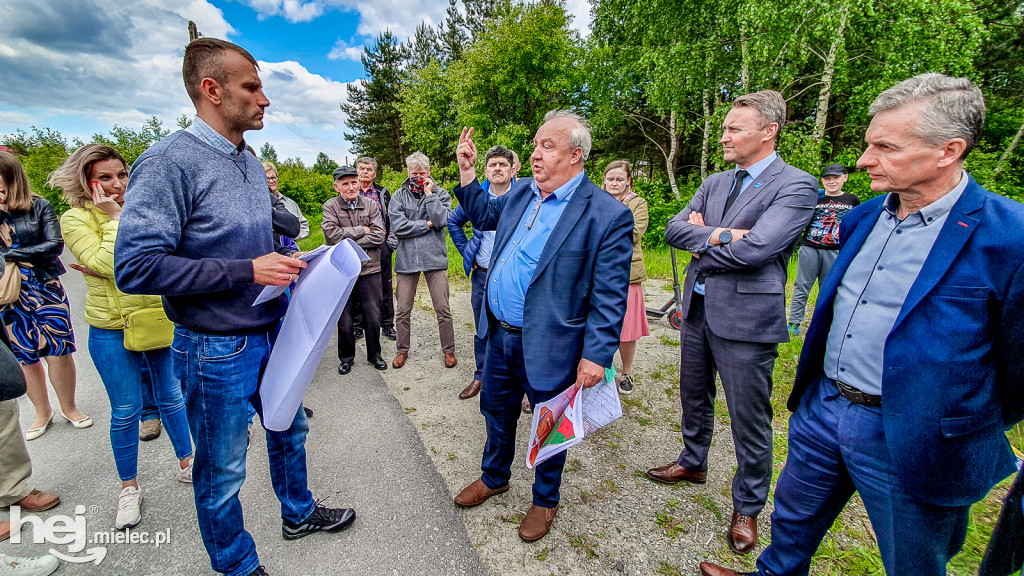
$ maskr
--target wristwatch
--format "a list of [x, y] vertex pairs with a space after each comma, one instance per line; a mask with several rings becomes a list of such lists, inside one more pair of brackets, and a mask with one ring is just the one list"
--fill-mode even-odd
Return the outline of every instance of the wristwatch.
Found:
[[719, 235], [718, 239], [721, 245], [728, 245], [733, 239], [733, 235], [729, 229], [724, 229]]

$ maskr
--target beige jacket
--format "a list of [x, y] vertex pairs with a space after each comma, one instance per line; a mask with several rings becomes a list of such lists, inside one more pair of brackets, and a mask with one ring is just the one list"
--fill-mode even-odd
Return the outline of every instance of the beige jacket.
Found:
[[[339, 195], [324, 202], [322, 226], [327, 244], [334, 245], [349, 237], [366, 252], [370, 259], [362, 263], [361, 276], [381, 272], [380, 253], [380, 246], [387, 239], [381, 210], [375, 201], [362, 196], [357, 197], [356, 209], [351, 208]], [[366, 233], [364, 227], [371, 228], [370, 233]]]
[[639, 283], [647, 280], [642, 249], [641, 240], [649, 225], [649, 213], [647, 201], [638, 195], [634, 194], [624, 202], [632, 213], [634, 221], [633, 242], [633, 251], [631, 267], [630, 284]]

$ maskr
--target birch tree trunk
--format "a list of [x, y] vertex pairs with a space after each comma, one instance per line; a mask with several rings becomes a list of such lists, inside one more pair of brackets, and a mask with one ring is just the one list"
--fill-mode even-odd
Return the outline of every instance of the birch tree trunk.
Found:
[[1016, 147], [1024, 135], [1024, 121], [1017, 133], [1008, 146], [999, 160], [993, 172], [992, 179], [993, 183], [996, 181], [999, 175], [1004, 169]]
[[679, 148], [679, 143], [677, 117], [677, 113], [674, 109], [670, 111], [669, 130], [669, 152], [666, 158], [666, 168], [671, 188], [675, 197], [679, 198], [680, 193], [678, 187], [676, 173], [676, 165]]
[[701, 148], [701, 155], [700, 168], [702, 181], [708, 177], [708, 165], [711, 130], [711, 122], [712, 116], [710, 103], [709, 88], [705, 87], [702, 93], [702, 105], [704, 118], [703, 133]]
[[825, 131], [830, 98], [835, 74], [835, 65], [838, 51], [844, 42], [844, 35], [850, 8], [847, 3], [840, 6], [840, 21], [835, 36], [825, 60], [817, 105], [814, 128], [812, 134], [813, 140], [820, 145], [823, 140]]
[[746, 23], [745, 19], [741, 17], [740, 26], [741, 63], [741, 77], [742, 89], [744, 94], [749, 93], [749, 70], [748, 49], [747, 51], [748, 41], [746, 31]]

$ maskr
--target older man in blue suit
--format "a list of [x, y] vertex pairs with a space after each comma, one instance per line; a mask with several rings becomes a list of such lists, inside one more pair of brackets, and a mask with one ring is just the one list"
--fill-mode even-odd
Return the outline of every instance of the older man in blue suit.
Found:
[[[484, 369], [481, 406], [488, 432], [482, 462], [482, 475], [454, 498], [463, 507], [475, 506], [508, 489], [521, 398], [525, 391], [531, 403], [544, 402], [575, 383], [589, 388], [602, 380], [616, 350], [625, 311], [632, 251], [632, 215], [626, 207], [592, 183], [583, 171], [592, 139], [584, 119], [573, 112], [550, 111], [535, 136], [531, 162], [534, 178], [520, 180], [507, 194], [491, 199], [476, 180], [474, 165], [478, 156], [470, 128], [463, 130], [457, 152], [462, 185], [454, 191], [476, 229], [495, 230], [494, 253], [487, 275], [486, 303], [478, 321], [480, 334], [489, 334]], [[564, 452], [536, 466], [532, 505], [519, 527], [521, 539], [532, 542], [546, 535], [557, 512]]]
[[[861, 495], [878, 540], [882, 561], [889, 575], [940, 576], [965, 541], [970, 505], [984, 497], [995, 484], [1014, 471], [1014, 459], [1003, 430], [1024, 416], [1024, 206], [985, 190], [961, 168], [981, 132], [986, 108], [982, 94], [969, 80], [925, 73], [883, 92], [871, 106], [872, 121], [865, 137], [869, 146], [857, 163], [868, 172], [875, 192], [889, 192], [850, 211], [841, 224], [841, 251], [822, 288], [802, 353], [789, 406], [794, 413], [790, 420], [789, 458], [776, 486], [771, 545], [758, 558], [756, 574], [807, 575], [811, 558], [826, 532], [856, 490]], [[732, 576], [736, 572], [705, 562], [700, 568], [706, 576]]]

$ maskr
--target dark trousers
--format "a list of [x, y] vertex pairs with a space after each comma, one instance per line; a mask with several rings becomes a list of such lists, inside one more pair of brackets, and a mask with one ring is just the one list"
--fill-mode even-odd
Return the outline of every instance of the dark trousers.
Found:
[[[471, 298], [471, 302], [474, 315], [474, 327], [478, 326], [479, 319], [486, 293], [486, 283], [487, 269], [475, 268], [471, 274], [471, 283], [472, 287]], [[474, 374], [474, 380], [482, 380], [483, 370], [487, 352], [487, 337], [480, 337], [478, 331], [474, 335], [474, 344], [476, 367]]]
[[360, 276], [357, 281], [338, 321], [338, 355], [341, 362], [352, 362], [355, 355], [354, 320], [353, 309], [357, 303], [361, 305], [365, 324], [365, 343], [367, 350], [367, 359], [371, 361], [381, 356], [380, 332], [381, 312], [381, 276], [375, 273]]
[[772, 470], [772, 435], [771, 422], [773, 414], [771, 403], [772, 373], [777, 355], [777, 344], [745, 342], [725, 339], [713, 334], [706, 322], [704, 297], [693, 293], [689, 314], [682, 327], [680, 386], [682, 410], [682, 431], [685, 447], [676, 462], [689, 471], [705, 471], [714, 428], [714, 405], [716, 394], [716, 373], [720, 375], [728, 406], [738, 465], [732, 484], [733, 509], [744, 515], [754, 517], [763, 509], [768, 495]]
[[[527, 380], [523, 350], [522, 333], [509, 331], [496, 322], [491, 327], [487, 340], [487, 358], [484, 366], [483, 385], [480, 397], [480, 409], [485, 419], [487, 435], [482, 461], [482, 482], [492, 489], [506, 485], [509, 481], [515, 452], [517, 425], [521, 410], [521, 401], [525, 391], [532, 405], [545, 401], [559, 394], [561, 390], [547, 391], [535, 390]], [[547, 508], [554, 508], [558, 503], [562, 471], [566, 460], [565, 451], [536, 466], [533, 488], [533, 504]]]
[[901, 487], [886, 442], [881, 409], [852, 403], [840, 394], [832, 381], [823, 377], [807, 390], [789, 422], [789, 454], [775, 490], [775, 509], [771, 517], [772, 541], [757, 561], [758, 574], [807, 575], [812, 557], [826, 533], [855, 491], [859, 492], [875, 533], [886, 573], [890, 575], [945, 576], [947, 562], [962, 548], [967, 532], [969, 506], [944, 507], [921, 503]]
[[[380, 308], [381, 314], [379, 325], [382, 328], [394, 328], [394, 318], [395, 314], [392, 263], [392, 251], [382, 246], [381, 251], [381, 270], [380, 274], [381, 286], [381, 304]], [[353, 323], [356, 328], [365, 329], [365, 323], [361, 304], [356, 302], [353, 312]]]

